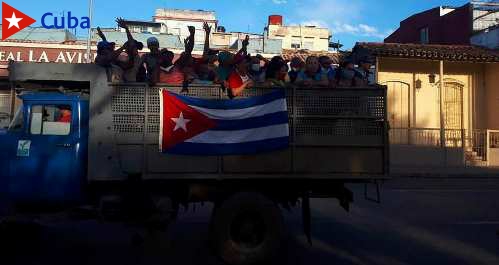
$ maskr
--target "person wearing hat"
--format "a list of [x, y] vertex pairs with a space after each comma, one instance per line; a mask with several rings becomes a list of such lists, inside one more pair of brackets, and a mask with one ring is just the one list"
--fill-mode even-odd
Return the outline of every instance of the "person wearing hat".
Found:
[[355, 68], [354, 85], [357, 86], [365, 86], [369, 85], [373, 83], [372, 77], [373, 77], [371, 72], [372, 60], [368, 57], [363, 57], [359, 62], [359, 66], [356, 70]]
[[155, 37], [149, 37], [147, 40], [147, 46], [150, 51], [142, 56], [139, 70], [137, 76], [137, 81], [141, 82], [144, 81], [150, 84], [154, 84], [158, 82], [159, 78], [159, 67], [161, 54], [159, 48], [159, 40]]
[[97, 55], [95, 59], [95, 63], [101, 66], [106, 67], [110, 67], [112, 63], [116, 61], [116, 60], [120, 54], [124, 47], [122, 47], [122, 49], [115, 51], [115, 43], [113, 42], [108, 42], [105, 36], [101, 30], [98, 26], [97, 29], [98, 36], [103, 40], [97, 43]]

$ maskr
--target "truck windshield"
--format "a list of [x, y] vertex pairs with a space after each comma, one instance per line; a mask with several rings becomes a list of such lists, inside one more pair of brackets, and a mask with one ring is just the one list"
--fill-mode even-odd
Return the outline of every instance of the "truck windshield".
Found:
[[11, 131], [18, 130], [22, 129], [24, 124], [23, 113], [23, 105], [21, 104], [18, 108], [14, 117], [9, 126], [8, 130]]

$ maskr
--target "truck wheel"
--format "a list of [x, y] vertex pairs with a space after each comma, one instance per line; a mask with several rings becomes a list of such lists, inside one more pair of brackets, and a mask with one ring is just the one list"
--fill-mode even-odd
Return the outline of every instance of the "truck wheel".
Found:
[[235, 265], [260, 264], [273, 258], [279, 251], [283, 234], [284, 221], [279, 208], [271, 201], [261, 194], [255, 193], [239, 193], [234, 195], [225, 201], [217, 208], [212, 217], [210, 230], [210, 237], [212, 245], [217, 254], [227, 263]]

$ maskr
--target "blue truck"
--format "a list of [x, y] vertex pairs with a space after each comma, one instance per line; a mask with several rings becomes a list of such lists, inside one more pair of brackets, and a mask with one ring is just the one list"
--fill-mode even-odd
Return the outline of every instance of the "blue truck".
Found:
[[[386, 119], [386, 88], [379, 86], [360, 88], [339, 88], [334, 90], [287, 88], [286, 93], [289, 116], [290, 146], [284, 150], [253, 155], [191, 156], [159, 153], [158, 142], [160, 116], [158, 90], [162, 88], [193, 97], [222, 99], [226, 97], [221, 87], [191, 85], [187, 88], [159, 84], [155, 86], [139, 83], [110, 83], [105, 68], [88, 64], [71, 65], [28, 63], [12, 63], [9, 68], [11, 84], [16, 93], [17, 110], [8, 128], [0, 130], [0, 184], [2, 205], [11, 205], [10, 217], [28, 210], [43, 214], [46, 208], [75, 209], [81, 206], [89, 207], [100, 216], [109, 216], [116, 220], [158, 220], [157, 216], [175, 217], [179, 208], [197, 202], [210, 202], [215, 205], [211, 219], [210, 238], [214, 251], [230, 264], [254, 264], [269, 259], [276, 253], [282, 239], [283, 219], [280, 208], [289, 208], [301, 201], [305, 232], [310, 239], [310, 198], [321, 197], [337, 198], [341, 206], [348, 210], [354, 194], [345, 187], [345, 183], [369, 183], [388, 177], [388, 125]], [[264, 87], [245, 90], [244, 96], [253, 96], [269, 92]]]

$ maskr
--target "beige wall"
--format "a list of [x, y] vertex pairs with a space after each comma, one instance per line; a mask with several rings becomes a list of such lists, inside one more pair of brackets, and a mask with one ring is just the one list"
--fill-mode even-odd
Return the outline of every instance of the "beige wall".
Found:
[[485, 67], [485, 82], [486, 108], [487, 115], [486, 124], [488, 129], [492, 129], [499, 130], [499, 64], [487, 64]]
[[268, 37], [271, 39], [282, 39], [282, 49], [292, 49], [291, 44], [297, 43], [301, 45], [300, 49], [307, 49], [313, 51], [329, 51], [329, 37], [330, 33], [327, 28], [323, 28], [300, 26], [291, 26], [269, 25], [268, 28]]
[[[440, 80], [439, 71], [439, 61], [430, 61], [401, 59], [379, 58], [378, 82], [385, 85], [387, 81], [401, 81], [410, 85], [406, 93], [389, 91], [388, 101], [389, 109], [396, 112], [395, 115], [402, 117], [408, 116], [408, 123], [411, 127], [428, 128], [440, 128], [440, 101], [439, 84]], [[463, 121], [464, 129], [468, 129], [473, 127], [473, 115], [476, 111], [480, 113], [477, 118], [484, 117], [483, 112], [479, 109], [472, 111], [474, 105], [478, 106], [483, 105], [479, 102], [473, 103], [474, 93], [479, 96], [484, 93], [483, 81], [481, 83], [483, 68], [483, 64], [465, 63], [444, 62], [444, 80], [447, 81], [453, 80], [463, 85]], [[415, 90], [415, 84], [418, 79], [421, 83], [421, 88]], [[430, 74], [435, 74], [435, 83], [430, 83]], [[409, 96], [411, 99], [402, 101], [400, 97], [405, 98]]]

